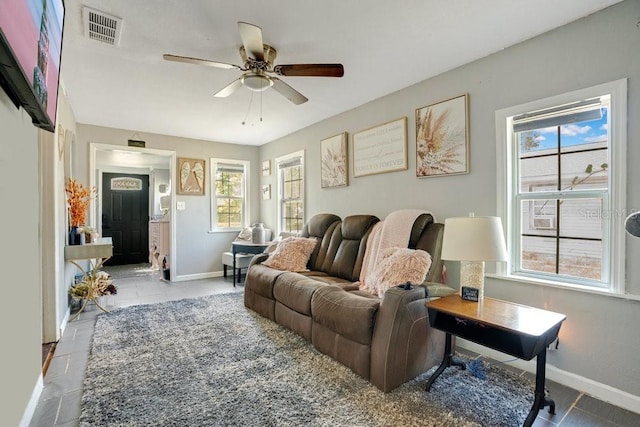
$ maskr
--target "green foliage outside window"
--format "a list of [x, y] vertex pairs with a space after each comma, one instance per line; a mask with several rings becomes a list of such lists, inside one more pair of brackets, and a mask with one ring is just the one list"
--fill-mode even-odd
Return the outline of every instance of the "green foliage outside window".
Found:
[[243, 222], [242, 216], [244, 203], [243, 184], [244, 173], [240, 171], [234, 171], [222, 169], [218, 169], [216, 173], [216, 212], [217, 222], [216, 226], [219, 228], [238, 228], [242, 226]]

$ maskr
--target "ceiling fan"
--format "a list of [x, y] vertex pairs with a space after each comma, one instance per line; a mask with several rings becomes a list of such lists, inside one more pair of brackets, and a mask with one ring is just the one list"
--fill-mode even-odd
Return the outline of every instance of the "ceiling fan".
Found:
[[263, 43], [262, 29], [255, 25], [244, 22], [238, 22], [238, 27], [243, 44], [239, 50], [244, 66], [196, 58], [166, 54], [162, 55], [164, 59], [170, 61], [189, 63], [225, 69], [236, 69], [244, 72], [241, 76], [213, 95], [217, 97], [227, 97], [243, 85], [253, 91], [261, 92], [271, 87], [295, 104], [299, 105], [309, 100], [305, 96], [279, 78], [272, 75], [285, 76], [340, 77], [344, 75], [343, 64], [305, 64], [273, 65], [277, 54], [276, 49], [269, 45]]

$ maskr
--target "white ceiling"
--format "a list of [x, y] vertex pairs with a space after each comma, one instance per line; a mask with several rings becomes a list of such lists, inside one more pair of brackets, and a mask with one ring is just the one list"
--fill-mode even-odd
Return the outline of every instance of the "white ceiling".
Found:
[[[234, 0], [110, 0], [65, 0], [66, 12], [62, 59], [63, 84], [77, 120], [81, 123], [198, 139], [243, 144], [260, 145], [433, 76], [483, 57], [616, 3], [621, 0], [404, 0], [400, 1], [378, 0]], [[227, 98], [215, 98], [213, 94], [241, 75], [240, 71], [164, 61], [161, 56], [166, 53], [243, 65], [237, 49], [242, 45], [236, 21], [245, 21], [262, 27], [264, 42], [278, 49], [275, 64], [318, 63], [343, 63], [346, 72], [343, 78], [281, 77], [284, 81], [309, 98], [307, 103], [296, 106], [272, 89], [265, 91], [262, 98], [262, 123], [260, 119], [260, 95], [255, 93], [249, 110], [252, 92], [243, 87]], [[85, 5], [124, 19], [119, 47], [110, 46], [84, 37], [82, 9]]]

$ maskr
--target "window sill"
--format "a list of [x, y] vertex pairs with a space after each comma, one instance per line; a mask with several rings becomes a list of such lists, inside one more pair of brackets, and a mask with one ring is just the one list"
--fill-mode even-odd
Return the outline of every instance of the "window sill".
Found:
[[243, 228], [227, 228], [223, 229], [213, 229], [208, 231], [209, 234], [215, 234], [234, 233], [238, 233], [243, 230], [241, 229]]
[[485, 274], [485, 277], [533, 285], [550, 287], [564, 290], [582, 292], [608, 297], [612, 297], [627, 300], [640, 301], [640, 295], [615, 293], [607, 290], [599, 289], [568, 283], [561, 283], [539, 279], [528, 278], [519, 276], [498, 274]]

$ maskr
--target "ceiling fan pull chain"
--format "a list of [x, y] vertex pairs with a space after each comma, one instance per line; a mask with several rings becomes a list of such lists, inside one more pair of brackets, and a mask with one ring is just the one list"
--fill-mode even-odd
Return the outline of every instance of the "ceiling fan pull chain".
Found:
[[263, 120], [262, 114], [263, 98], [263, 91], [261, 91], [260, 94], [260, 122], [264, 121]]
[[251, 96], [248, 108], [246, 113], [245, 116], [244, 120], [242, 121], [242, 125], [245, 125], [245, 123], [249, 113], [253, 99], [253, 96], [254, 94], [252, 90], [251, 95]]

